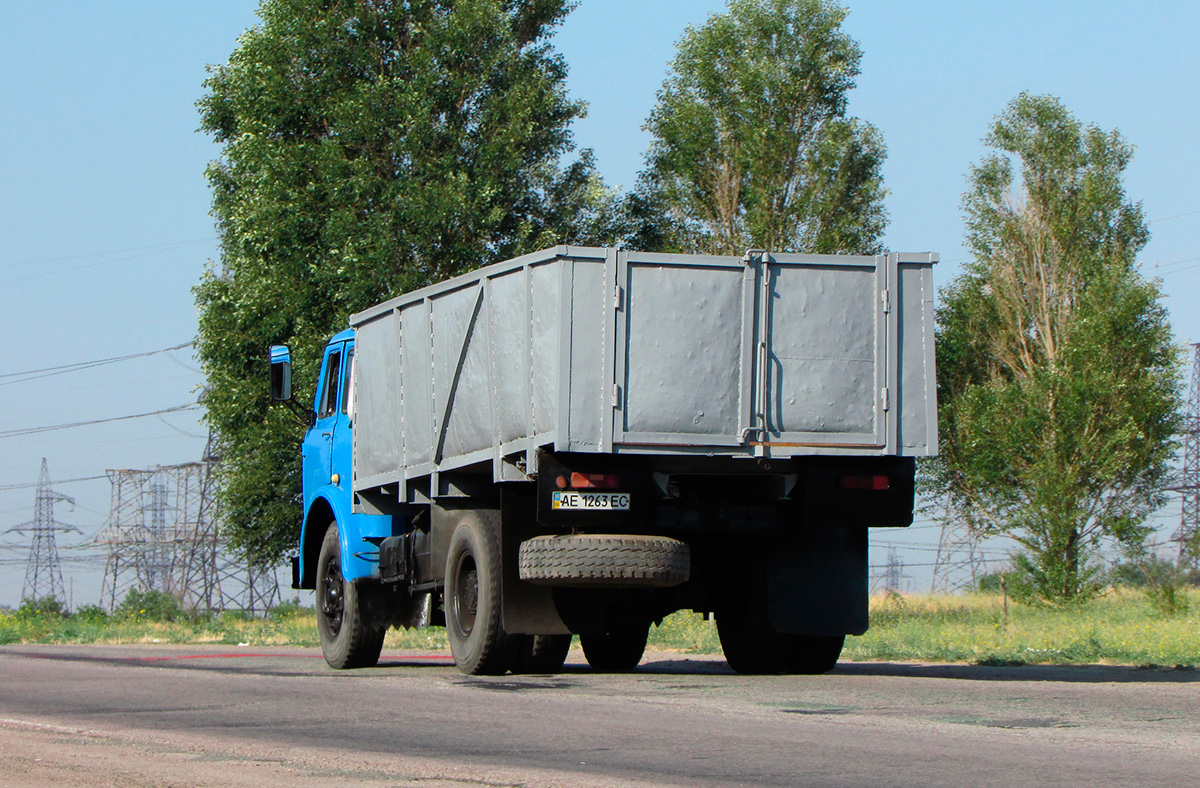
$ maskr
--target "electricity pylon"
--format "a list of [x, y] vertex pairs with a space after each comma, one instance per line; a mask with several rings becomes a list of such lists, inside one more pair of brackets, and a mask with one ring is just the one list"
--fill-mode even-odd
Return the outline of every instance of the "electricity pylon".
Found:
[[1183, 439], [1183, 468], [1175, 483], [1170, 489], [1179, 492], [1182, 498], [1181, 526], [1173, 537], [1180, 545], [1180, 564], [1196, 567], [1200, 562], [1200, 343], [1193, 344], [1194, 352], [1192, 378], [1189, 392], [1187, 413], [1184, 420]]
[[130, 589], [162, 591], [174, 595], [184, 610], [201, 611], [236, 609], [262, 614], [280, 601], [280, 592], [273, 571], [248, 566], [231, 555], [220, 535], [220, 515], [217, 496], [216, 459], [211, 438], [202, 461], [143, 470], [109, 470], [112, 487], [112, 507], [108, 526], [94, 540], [109, 549], [101, 603], [113, 610]]
[[74, 499], [50, 489], [47, 460], [43, 457], [35, 500], [35, 515], [32, 521], [11, 528], [4, 533], [16, 533], [27, 534], [32, 536], [21, 600], [37, 600], [51, 596], [64, 605], [68, 603], [63, 581], [55, 534], [72, 532], [83, 534], [77, 527], [58, 522], [54, 517], [54, 505], [60, 501], [74, 505]]

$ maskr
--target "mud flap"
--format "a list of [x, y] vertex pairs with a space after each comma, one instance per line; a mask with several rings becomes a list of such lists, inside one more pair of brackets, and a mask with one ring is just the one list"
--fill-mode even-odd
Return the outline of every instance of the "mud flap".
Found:
[[868, 628], [869, 571], [867, 527], [822, 526], [798, 530], [779, 537], [769, 552], [767, 568], [769, 621], [774, 631], [797, 634], [830, 636], [864, 634]]
[[503, 626], [510, 634], [570, 634], [557, 611], [552, 589], [523, 581], [519, 577], [519, 552], [521, 542], [534, 536], [545, 534], [545, 529], [538, 526], [536, 518], [536, 498], [534, 490], [521, 485], [506, 485], [502, 491], [502, 524], [501, 531]]

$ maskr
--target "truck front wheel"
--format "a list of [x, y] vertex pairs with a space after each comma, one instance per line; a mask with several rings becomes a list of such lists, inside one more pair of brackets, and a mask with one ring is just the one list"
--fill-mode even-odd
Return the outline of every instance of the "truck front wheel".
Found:
[[383, 644], [385, 629], [381, 627], [368, 627], [365, 605], [355, 584], [344, 580], [341, 569], [338, 529], [335, 521], [328, 527], [320, 550], [317, 569], [316, 602], [319, 637], [323, 654], [328, 664], [335, 669], [370, 667], [377, 663]]
[[447, 635], [455, 663], [462, 672], [472, 675], [499, 675], [507, 672], [512, 664], [518, 642], [502, 628], [501, 569], [500, 549], [493, 530], [477, 516], [470, 516], [462, 520], [453, 533], [449, 545], [445, 577], [445, 614]]

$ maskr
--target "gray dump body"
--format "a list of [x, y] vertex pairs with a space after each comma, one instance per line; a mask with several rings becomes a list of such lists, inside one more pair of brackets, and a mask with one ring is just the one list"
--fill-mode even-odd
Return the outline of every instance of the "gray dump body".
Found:
[[820, 454], [924, 456], [936, 451], [932, 266], [937, 255], [843, 256], [751, 253], [745, 257], [649, 254], [622, 250], [563, 246], [491, 266], [396, 298], [352, 317], [356, 332], [354, 491], [409, 504], [452, 493], [455, 473], [491, 473], [487, 481], [524, 480], [536, 472], [538, 448], [569, 452], [685, 454], [779, 457]]

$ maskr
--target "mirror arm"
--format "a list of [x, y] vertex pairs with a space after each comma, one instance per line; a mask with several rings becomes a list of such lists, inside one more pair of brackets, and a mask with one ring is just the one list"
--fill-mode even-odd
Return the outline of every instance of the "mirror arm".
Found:
[[315, 415], [313, 411], [302, 407], [293, 399], [278, 401], [287, 407], [297, 422], [299, 424], [307, 429], [312, 427], [315, 420]]

